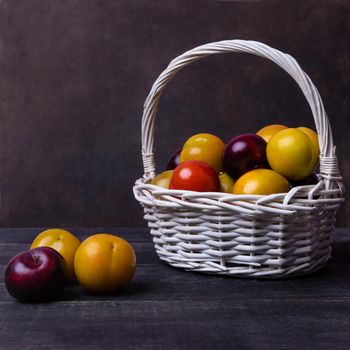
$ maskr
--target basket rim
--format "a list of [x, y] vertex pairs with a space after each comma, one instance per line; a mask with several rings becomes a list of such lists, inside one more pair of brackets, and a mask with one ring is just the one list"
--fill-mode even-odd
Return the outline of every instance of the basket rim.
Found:
[[137, 180], [133, 188], [135, 198], [142, 204], [163, 208], [173, 209], [180, 208], [192, 210], [209, 210], [231, 212], [236, 212], [249, 215], [254, 214], [292, 215], [303, 212], [312, 212], [317, 210], [321, 207], [326, 210], [332, 209], [337, 210], [344, 201], [342, 188], [327, 189], [324, 180], [320, 179], [318, 183], [314, 185], [307, 185], [291, 188], [289, 192], [266, 195], [250, 195], [234, 194], [219, 192], [200, 192], [185, 190], [176, 190], [166, 189], [149, 183], [150, 179], [144, 177]]

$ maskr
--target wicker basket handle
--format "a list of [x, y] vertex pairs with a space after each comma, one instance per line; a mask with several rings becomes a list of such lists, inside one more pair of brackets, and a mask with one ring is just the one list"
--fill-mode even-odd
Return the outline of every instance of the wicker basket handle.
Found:
[[307, 74], [301, 68], [297, 62], [293, 57], [278, 50], [256, 41], [234, 40], [223, 41], [206, 44], [187, 51], [170, 62], [167, 68], [162, 72], [154, 83], [150, 92], [145, 102], [142, 121], [142, 155], [145, 178], [153, 178], [155, 174], [155, 165], [153, 149], [155, 116], [157, 111], [159, 100], [163, 91], [167, 85], [180, 70], [191, 63], [210, 55], [217, 54], [235, 52], [245, 52], [269, 59], [286, 71], [297, 83], [301, 89], [310, 106], [314, 119], [318, 135], [320, 147], [320, 173], [328, 183], [335, 178], [339, 182], [339, 171], [331, 129], [321, 98], [318, 91]]

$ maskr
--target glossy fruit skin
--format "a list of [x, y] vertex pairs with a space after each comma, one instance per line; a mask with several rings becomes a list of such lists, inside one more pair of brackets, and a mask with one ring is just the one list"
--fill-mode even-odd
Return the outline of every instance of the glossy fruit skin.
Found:
[[222, 140], [218, 137], [214, 135], [206, 133], [202, 133], [194, 135], [187, 140], [184, 145], [180, 155], [180, 163], [190, 160], [198, 160], [204, 162], [208, 164], [218, 172], [222, 171], [222, 156], [225, 146]]
[[318, 136], [316, 132], [309, 128], [305, 127], [299, 127], [296, 129], [303, 131], [309, 138], [312, 144], [314, 149], [313, 162], [315, 165], [314, 169], [316, 167], [319, 161], [320, 147], [319, 148]]
[[312, 173], [312, 174], [305, 178], [301, 180], [297, 181], [290, 181], [291, 186], [294, 187], [310, 185], [314, 185], [318, 183], [319, 180], [318, 179], [317, 175], [314, 173]]
[[217, 192], [219, 189], [219, 179], [217, 174], [215, 170], [210, 166], [206, 163], [196, 160], [192, 160], [190, 161], [186, 161], [180, 164], [174, 171], [174, 173], [171, 179], [169, 188], [171, 189], [188, 190], [202, 192]]
[[309, 137], [302, 131], [295, 128], [289, 128], [280, 131], [274, 134], [267, 145], [267, 158], [271, 168], [285, 177], [289, 180], [300, 180], [310, 175], [316, 166], [315, 161], [314, 147]]
[[267, 143], [275, 133], [279, 131], [287, 128], [287, 126], [280, 124], [272, 124], [264, 127], [257, 131], [256, 134], [263, 138]]
[[183, 148], [176, 150], [170, 157], [168, 160], [167, 166], [166, 169], [169, 170], [174, 170], [180, 163], [180, 156], [182, 149]]
[[64, 289], [67, 281], [66, 274], [66, 263], [63, 257], [55, 250], [49, 247], [40, 247], [27, 251], [21, 252], [11, 259], [7, 266], [5, 273], [5, 283], [9, 294], [19, 301], [24, 302], [40, 302], [52, 300], [58, 298]]
[[31, 246], [31, 249], [44, 246], [53, 248], [62, 255], [65, 260], [67, 264], [68, 271], [68, 279], [72, 279], [74, 276], [74, 258], [76, 251], [81, 243], [78, 238], [68, 231], [63, 229], [53, 228], [54, 229], [49, 229], [42, 232], [35, 238]]
[[256, 169], [242, 175], [234, 184], [232, 193], [236, 194], [259, 195], [267, 195], [277, 193], [285, 193], [289, 191], [290, 186], [288, 180], [281, 175], [274, 171], [269, 169]]
[[153, 180], [152, 178], [151, 184], [168, 189], [169, 189], [169, 187], [170, 181], [174, 171], [172, 170], [168, 170], [158, 174]]
[[98, 294], [110, 294], [118, 292], [122, 288], [129, 284], [134, 274], [136, 267], [136, 257], [133, 248], [127, 241], [120, 237], [110, 234], [100, 233], [89, 237], [82, 242], [76, 253], [74, 264], [76, 276], [80, 284], [90, 292]]
[[232, 138], [226, 146], [223, 157], [223, 161], [224, 169], [233, 179], [237, 179], [245, 173], [256, 168], [264, 168], [268, 167], [266, 155], [266, 143], [264, 139], [255, 134], [243, 134]]
[[232, 189], [233, 187], [234, 181], [227, 173], [223, 172], [219, 174], [220, 187], [218, 191], [228, 193], [232, 193]]

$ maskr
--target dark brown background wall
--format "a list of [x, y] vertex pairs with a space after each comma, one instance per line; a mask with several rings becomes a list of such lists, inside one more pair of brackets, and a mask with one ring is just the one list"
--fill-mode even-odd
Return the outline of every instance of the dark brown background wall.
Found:
[[[295, 56], [319, 89], [332, 124], [345, 181], [349, 189], [350, 171], [349, 153], [350, 7], [350, 1], [247, 1], [81, 0], [2, 0], [0, 4], [0, 178], [1, 191], [0, 226], [143, 226], [142, 211], [132, 195], [132, 186], [136, 178], [142, 175], [140, 152], [140, 123], [143, 102], [153, 82], [171, 59], [194, 46], [213, 41], [236, 38], [259, 40]], [[310, 110], [296, 84], [285, 73], [268, 61], [242, 54], [213, 56], [187, 68], [176, 77], [163, 96], [157, 117], [156, 148], [158, 170], [163, 170], [169, 153], [181, 145], [190, 134], [204, 131], [214, 133], [227, 140], [241, 132], [253, 132], [265, 124], [284, 123], [290, 126], [314, 126]], [[338, 226], [349, 226], [350, 203], [341, 211]]]

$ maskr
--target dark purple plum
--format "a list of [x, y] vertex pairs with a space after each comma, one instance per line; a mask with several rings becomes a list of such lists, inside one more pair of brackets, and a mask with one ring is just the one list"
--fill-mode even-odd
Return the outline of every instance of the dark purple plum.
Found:
[[182, 149], [182, 148], [174, 152], [170, 157], [168, 161], [166, 169], [169, 170], [174, 170], [180, 163], [180, 156]]
[[9, 294], [19, 301], [24, 302], [39, 302], [53, 300], [59, 296], [65, 288], [67, 280], [66, 277], [66, 263], [62, 255], [52, 248], [48, 247], [39, 247], [29, 251], [25, 251], [18, 254], [10, 260], [5, 271], [5, 283]]
[[266, 156], [266, 141], [261, 137], [255, 134], [243, 134], [235, 137], [229, 141], [225, 148], [223, 156], [223, 165], [224, 169], [229, 175], [235, 179], [237, 179], [245, 173], [256, 168], [269, 168]]
[[318, 179], [317, 175], [314, 173], [311, 174], [305, 178], [301, 180], [295, 181], [290, 181], [291, 186], [294, 187], [309, 185], [313, 185], [318, 183], [319, 180]]

